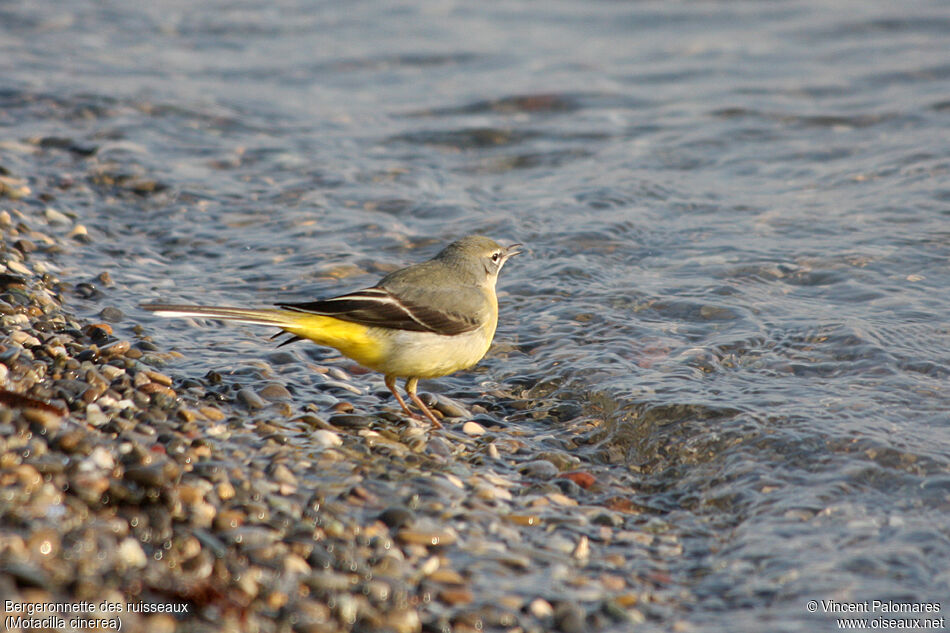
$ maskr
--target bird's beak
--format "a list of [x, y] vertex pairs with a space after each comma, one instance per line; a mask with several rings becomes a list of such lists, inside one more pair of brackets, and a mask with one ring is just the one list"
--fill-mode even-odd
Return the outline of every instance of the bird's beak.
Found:
[[522, 253], [523, 252], [520, 248], [523, 244], [518, 243], [507, 246], [505, 252], [505, 260], [511, 257]]

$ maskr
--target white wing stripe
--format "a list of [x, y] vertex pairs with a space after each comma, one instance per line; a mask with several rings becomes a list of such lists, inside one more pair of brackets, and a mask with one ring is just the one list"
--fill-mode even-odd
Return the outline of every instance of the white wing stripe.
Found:
[[[380, 289], [368, 289], [363, 291], [331, 298], [322, 301], [325, 303], [342, 302], [364, 302], [371, 304], [393, 306], [401, 310], [411, 319], [425, 329], [432, 330], [431, 326], [427, 324], [414, 314], [411, 308], [387, 291]], [[366, 309], [372, 309], [372, 305], [368, 305]], [[305, 308], [300, 311], [307, 311]]]

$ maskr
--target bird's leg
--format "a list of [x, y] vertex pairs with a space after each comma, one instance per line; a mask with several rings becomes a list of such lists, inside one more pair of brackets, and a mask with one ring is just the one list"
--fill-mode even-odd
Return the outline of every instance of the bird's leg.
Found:
[[384, 381], [387, 387], [395, 397], [405, 414], [412, 418], [417, 418], [417, 416], [410, 410], [402, 397], [397, 390], [396, 376], [386, 375]]
[[416, 393], [418, 378], [413, 377], [406, 380], [406, 390], [410, 398], [429, 419], [435, 428], [442, 428], [442, 425], [436, 417], [422, 401]]

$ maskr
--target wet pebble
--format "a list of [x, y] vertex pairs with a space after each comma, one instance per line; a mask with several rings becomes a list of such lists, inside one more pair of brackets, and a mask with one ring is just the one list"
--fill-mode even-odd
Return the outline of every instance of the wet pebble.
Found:
[[242, 388], [237, 393], [237, 400], [249, 410], [259, 410], [267, 407], [268, 406], [267, 402], [250, 388]]
[[554, 624], [557, 629], [564, 633], [588, 633], [589, 628], [586, 621], [586, 613], [584, 609], [576, 603], [570, 602], [562, 602], [555, 608], [554, 615]]
[[119, 309], [115, 307], [109, 306], [101, 310], [98, 316], [104, 320], [113, 323], [121, 322], [125, 317], [124, 313]]
[[535, 617], [541, 620], [546, 620], [553, 617], [554, 613], [554, 608], [549, 602], [541, 598], [536, 598], [528, 605], [528, 612]]
[[433, 407], [447, 418], [468, 418], [472, 417], [471, 412], [461, 403], [441, 394], [433, 394], [434, 402]]
[[446, 530], [431, 530], [403, 528], [397, 534], [397, 538], [400, 542], [408, 544], [428, 546], [446, 546], [454, 544], [458, 538], [453, 532]]
[[373, 421], [371, 417], [355, 414], [338, 414], [330, 417], [328, 421], [331, 425], [339, 428], [350, 429], [358, 429], [367, 427], [371, 425]]
[[310, 434], [316, 444], [323, 447], [328, 448], [341, 446], [343, 442], [339, 434], [325, 429], [319, 429]]
[[540, 479], [550, 479], [555, 477], [559, 473], [557, 466], [546, 460], [541, 459], [534, 460], [520, 464], [518, 468], [521, 473], [528, 477]]
[[377, 518], [391, 529], [399, 530], [404, 527], [411, 527], [415, 521], [415, 514], [410, 510], [401, 506], [393, 506], [383, 511]]
[[476, 437], [483, 435], [487, 432], [484, 427], [478, 423], [473, 421], [468, 421], [463, 424], [462, 429], [463, 433], [467, 435]]
[[293, 395], [282, 385], [278, 383], [269, 383], [258, 391], [258, 395], [264, 399], [270, 401], [289, 401], [293, 400]]

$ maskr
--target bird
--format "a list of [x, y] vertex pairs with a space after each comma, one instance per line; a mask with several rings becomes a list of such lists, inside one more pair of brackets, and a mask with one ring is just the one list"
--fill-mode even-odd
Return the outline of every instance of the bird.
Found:
[[385, 383], [406, 415], [417, 419], [397, 389], [396, 379], [405, 379], [405, 390], [410, 399], [437, 429], [442, 427], [440, 421], [418, 396], [417, 387], [419, 379], [437, 378], [474, 366], [489, 349], [497, 327], [498, 306], [495, 288], [499, 273], [509, 258], [521, 253], [521, 243], [504, 247], [488, 237], [471, 235], [451, 243], [431, 259], [397, 270], [385, 276], [374, 286], [330, 298], [300, 303], [277, 303], [275, 308], [252, 308], [154, 303], [140, 304], [142, 309], [167, 317], [195, 317], [277, 327], [290, 336], [283, 344], [304, 340], [335, 349], [364, 367], [382, 373]]

